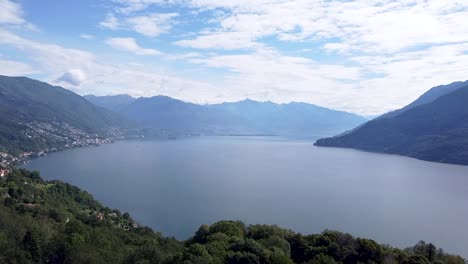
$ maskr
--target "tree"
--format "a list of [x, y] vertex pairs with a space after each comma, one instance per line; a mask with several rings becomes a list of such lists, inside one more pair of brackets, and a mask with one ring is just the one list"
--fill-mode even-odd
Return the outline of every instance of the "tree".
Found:
[[24, 249], [31, 254], [31, 257], [34, 262], [40, 262], [41, 258], [41, 253], [40, 242], [38, 238], [36, 233], [30, 230], [28, 230], [25, 234], [23, 238], [22, 243]]
[[221, 221], [214, 224], [210, 227], [210, 233], [214, 234], [215, 233], [220, 232], [218, 233], [223, 233], [229, 236], [235, 236], [241, 238], [245, 236], [246, 231], [245, 224], [239, 221]]
[[209, 264], [213, 263], [213, 259], [204, 246], [200, 244], [194, 244], [190, 246], [189, 247], [184, 255], [184, 259], [183, 263], [198, 264]]
[[230, 257], [227, 263], [230, 264], [260, 264], [260, 260], [259, 257], [254, 254], [247, 252], [237, 252], [231, 256]]
[[134, 264], [139, 264], [144, 263], [153, 264], [161, 263], [162, 261], [161, 253], [158, 249], [156, 245], [155, 245], [146, 244], [140, 247], [139, 247], [134, 251], [126, 258], [125, 263]]
[[404, 260], [402, 264], [427, 264], [431, 263], [427, 260], [427, 258], [422, 255], [413, 255]]
[[317, 255], [311, 260], [305, 263], [308, 264], [338, 264], [332, 257], [324, 255], [325, 254], [321, 254]]
[[195, 234], [195, 235], [192, 240], [196, 243], [204, 243], [207, 241], [207, 237], [211, 234], [210, 231], [210, 227], [207, 225], [202, 225], [200, 227]]
[[365, 263], [369, 261], [373, 261], [377, 263], [381, 263], [382, 261], [383, 254], [382, 249], [382, 247], [374, 241], [369, 239], [364, 239], [358, 238], [357, 241], [359, 245], [358, 249], [359, 253], [359, 260]]
[[431, 262], [433, 262], [435, 260], [437, 248], [431, 243], [429, 245], [428, 243], [427, 250], [427, 259]]

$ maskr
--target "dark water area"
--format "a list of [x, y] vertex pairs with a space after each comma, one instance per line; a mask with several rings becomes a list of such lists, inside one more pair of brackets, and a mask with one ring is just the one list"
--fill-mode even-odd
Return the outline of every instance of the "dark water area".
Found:
[[290, 140], [273, 137], [199, 137], [173, 140], [133, 141], [123, 141], [108, 145], [64, 151], [33, 160], [26, 164], [26, 168], [40, 171], [43, 178], [62, 180], [78, 186], [89, 192], [105, 205], [131, 214], [138, 222], [164, 234], [182, 239], [188, 238], [202, 225], [225, 219], [241, 220], [249, 224], [274, 224], [303, 233], [318, 233], [328, 228], [374, 239], [379, 242], [401, 247], [411, 246], [421, 240], [433, 243], [449, 252], [468, 256], [468, 166], [460, 166], [427, 162], [400, 156], [377, 154], [346, 149], [314, 147], [310, 140]]

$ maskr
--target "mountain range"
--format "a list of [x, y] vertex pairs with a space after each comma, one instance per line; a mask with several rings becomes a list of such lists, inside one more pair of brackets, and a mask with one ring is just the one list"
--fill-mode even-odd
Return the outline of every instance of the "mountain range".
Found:
[[136, 121], [143, 126], [159, 130], [166, 130], [176, 134], [260, 134], [317, 136], [332, 135], [349, 129], [367, 121], [364, 117], [345, 112], [333, 110], [306, 103], [297, 103], [279, 104], [271, 102], [259, 102], [248, 99], [237, 102], [203, 105], [186, 102], [165, 96], [156, 96], [148, 98], [142, 97], [133, 100], [127, 95], [101, 97], [89, 96], [84, 97], [98, 105], [115, 111], [128, 119]]
[[86, 96], [82, 96], [89, 101], [94, 104], [113, 111], [118, 111], [122, 109], [124, 107], [136, 100], [135, 98], [128, 95], [103, 96], [85, 95]]
[[0, 76], [0, 151], [7, 151], [13, 153], [43, 149], [51, 147], [60, 148], [67, 144], [76, 144], [81, 141], [91, 142], [92, 138], [96, 139], [120, 133], [128, 125], [125, 119], [113, 112], [90, 103], [82, 97], [68, 90], [24, 77], [14, 77]]
[[130, 130], [137, 131], [138, 135], [185, 135], [189, 134], [216, 135], [249, 134], [300, 135], [317, 136], [332, 135], [349, 129], [365, 122], [366, 118], [353, 114], [329, 109], [305, 103], [278, 104], [270, 102], [261, 102], [246, 100], [238, 102], [207, 105], [194, 104], [163, 96], [133, 98], [127, 95], [109, 96], [100, 97], [89, 95], [84, 97], [63, 88], [28, 78], [0, 76], [0, 152], [7, 152], [16, 156], [22, 153], [49, 151], [53, 149], [58, 149], [100, 143], [102, 139], [125, 136]]
[[186, 102], [165, 96], [144, 97], [136, 98], [127, 95], [109, 96], [102, 97], [89, 95], [84, 98], [66, 89], [24, 77], [14, 77], [0, 76], [0, 152], [8, 152], [15, 155], [28, 151], [35, 151], [92, 144], [99, 144], [101, 139], [126, 135], [129, 129], [137, 128], [139, 134], [174, 135], [200, 134], [204, 135], [271, 134], [277, 135], [320, 136], [339, 135], [318, 140], [315, 144], [321, 146], [354, 148], [369, 151], [404, 155], [425, 160], [468, 165], [468, 109], [465, 104], [468, 100], [468, 82], [459, 82], [432, 88], [412, 103], [398, 110], [387, 113], [367, 122], [365, 118], [354, 114], [329, 109], [310, 104], [293, 102], [285, 104], [279, 104], [271, 102], [260, 102], [247, 99], [242, 101], [202, 105]]
[[339, 147], [352, 148], [370, 151], [404, 155], [424, 160], [468, 165], [468, 108], [466, 104], [468, 100], [468, 81], [466, 82], [458, 82], [433, 88], [424, 94], [415, 101], [402, 109], [388, 113], [368, 122], [349, 132], [335, 137], [321, 139], [316, 142], [317, 146]]

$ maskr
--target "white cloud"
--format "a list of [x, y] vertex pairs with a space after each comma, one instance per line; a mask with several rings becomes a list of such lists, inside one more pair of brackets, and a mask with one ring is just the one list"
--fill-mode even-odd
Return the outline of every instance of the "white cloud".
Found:
[[[337, 44], [329, 44], [327, 50], [343, 51], [343, 48], [364, 51], [393, 52], [420, 45], [429, 44], [454, 43], [468, 41], [468, 25], [465, 21], [468, 16], [468, 2], [439, 0], [426, 1], [416, 0], [394, 1], [361, 0], [349, 1], [297, 0], [260, 0], [256, 1], [240, 0], [225, 1], [209, 0], [186, 0], [187, 6], [204, 10], [209, 9], [215, 10], [220, 9], [227, 10], [226, 15], [217, 18], [218, 27], [209, 32], [201, 31], [198, 38], [187, 40], [178, 43], [191, 43], [193, 48], [212, 48], [205, 44], [208, 35], [213, 35], [219, 37], [220, 32], [226, 34], [226, 38], [233, 34], [243, 35], [251, 41], [244, 41], [245, 45], [240, 45], [239, 49], [251, 47], [251, 43], [266, 36], [276, 36], [279, 41], [305, 41], [312, 42], [318, 40], [338, 39]], [[231, 45], [226, 42], [226, 48], [230, 49]]]
[[174, 43], [178, 45], [184, 47], [188, 47], [200, 49], [218, 49], [227, 50], [250, 49], [254, 49], [264, 47], [261, 43], [255, 42], [253, 38], [248, 34], [241, 32], [212, 32], [205, 35], [200, 35], [193, 39], [187, 40], [181, 40]]
[[418, 97], [429, 88], [443, 84], [447, 84], [456, 81], [463, 81], [467, 79], [468, 74], [468, 43], [462, 44], [452, 44], [430, 47], [419, 51], [403, 52], [391, 56], [385, 55], [380, 55], [357, 57], [353, 58], [366, 70], [381, 76], [379, 77], [364, 79], [359, 82], [359, 94], [353, 102], [354, 106], [349, 110], [371, 113], [380, 113], [404, 106]]
[[18, 25], [26, 23], [26, 22], [23, 18], [23, 13], [22, 9], [20, 5], [12, 1], [8, 0], [0, 0], [0, 23]]
[[29, 74], [34, 74], [38, 73], [38, 70], [34, 69], [31, 65], [24, 63], [15, 61], [7, 60], [0, 59], [0, 73], [1, 75], [14, 76], [21, 76]]
[[[291, 63], [279, 52], [267, 60], [255, 53], [231, 56], [215, 56], [210, 58], [191, 60], [209, 67], [224, 67], [237, 74], [233, 76], [241, 87], [252, 87], [250, 91], [264, 90], [263, 94], [270, 99], [282, 89], [292, 92], [281, 98], [292, 100], [297, 92], [308, 100], [326, 106], [366, 114], [377, 114], [404, 106], [432, 86], [467, 79], [468, 61], [466, 44], [468, 40], [468, 1], [422, 0], [389, 1], [371, 0], [339, 1], [305, 0], [260, 0], [256, 1], [240, 0], [225, 1], [209, 0], [188, 0], [186, 5], [201, 10], [224, 10], [223, 15], [214, 17], [211, 21], [216, 26], [200, 31], [195, 37], [177, 41], [177, 45], [205, 50], [216, 49], [233, 50], [252, 49], [261, 51], [264, 38], [270, 37], [268, 48], [281, 50], [281, 42], [309, 44], [327, 52], [328, 56], [335, 56], [336, 64], [355, 65], [351, 67], [331, 65], [319, 61], [311, 64]], [[360, 69], [360, 74], [345, 75], [350, 69]], [[271, 41], [271, 37], [276, 37], [276, 43]]]
[[[356, 67], [348, 67], [336, 65], [332, 65], [320, 64], [311, 60], [300, 57], [283, 56], [275, 52], [259, 52], [255, 53], [242, 55], [220, 55], [199, 59], [191, 59], [192, 62], [206, 65], [211, 67], [220, 68], [226, 68], [233, 72], [244, 75], [264, 76], [271, 80], [280, 76], [290, 76], [290, 79], [297, 78], [299, 82], [312, 78], [358, 80], [360, 77], [360, 69]], [[296, 89], [301, 89], [302, 85]]]
[[180, 0], [114, 0], [114, 2], [119, 4], [122, 6], [121, 7], [116, 8], [118, 12], [123, 13], [130, 13], [138, 11], [145, 9], [150, 6], [156, 4], [165, 4], [167, 5], [172, 4], [181, 3], [184, 1]]
[[[428, 48], [420, 51], [404, 52], [391, 56], [372, 55], [351, 58], [358, 66], [344, 66], [324, 63], [300, 57], [286, 56], [271, 50], [259, 50], [245, 54], [233, 54], [229, 55], [190, 53], [182, 57], [196, 65], [195, 69], [203, 76], [212, 69], [227, 69], [228, 73], [219, 77], [220, 81], [198, 81], [188, 78], [183, 78], [154, 65], [143, 62], [136, 64], [111, 61], [103, 63], [106, 59], [96, 57], [91, 53], [79, 50], [65, 48], [57, 45], [37, 42], [26, 39], [4, 30], [0, 30], [0, 45], [7, 45], [27, 54], [33, 61], [27, 69], [40, 69], [49, 82], [64, 85], [64, 82], [54, 82], [72, 69], [79, 69], [84, 75], [71, 74], [78, 80], [68, 88], [81, 94], [90, 93], [101, 95], [127, 93], [136, 96], [150, 96], [162, 94], [197, 103], [210, 103], [240, 100], [248, 97], [259, 100], [269, 100], [277, 102], [302, 101], [342, 110], [365, 114], [376, 114], [402, 106], [414, 99], [432, 86], [465, 79], [468, 66], [468, 44], [452, 44]], [[367, 71], [380, 77], [366, 78], [362, 75]]]
[[[239, 100], [248, 97], [279, 102], [302, 101], [368, 115], [379, 114], [405, 105], [432, 86], [467, 79], [468, 65], [468, 25], [465, 21], [468, 16], [468, 2], [464, 0], [398, 0], [356, 0], [352, 1], [330, 0], [229, 0], [111, 0], [114, 5], [101, 26], [108, 29], [133, 31], [147, 37], [160, 37], [161, 41], [173, 41], [182, 54], [163, 54], [157, 62], [135, 56], [132, 62], [120, 61], [118, 56], [101, 57], [81, 50], [64, 48], [58, 45], [36, 42], [0, 29], [0, 45], [7, 45], [28, 56], [25, 63], [15, 65], [18, 72], [38, 69], [47, 75], [48, 80], [54, 82], [72, 69], [78, 69], [85, 73], [83, 80], [71, 87], [74, 91], [101, 94], [129, 93], [136, 96], [163, 94], [194, 102], [207, 103]], [[132, 38], [110, 38], [105, 42], [116, 49], [139, 55], [159, 55], [158, 50], [140, 46], [141, 41], [132, 34]], [[176, 26], [178, 34], [163, 39]], [[196, 20], [189, 24], [185, 16], [196, 16]], [[168, 72], [164, 68], [166, 62], [168, 67], [181, 66]]]
[[342, 83], [341, 80], [355, 81], [361, 79], [361, 69], [357, 67], [348, 67], [337, 65], [320, 64], [312, 60], [299, 57], [284, 56], [272, 51], [259, 51], [250, 54], [238, 55], [217, 55], [204, 58], [197, 58], [189, 60], [193, 63], [212, 68], [219, 68], [228, 69], [232, 74], [225, 78], [223, 85], [224, 89], [222, 95], [223, 100], [240, 100], [246, 97], [263, 101], [269, 100], [279, 102], [301, 101], [340, 108], [346, 108], [336, 104], [337, 93], [349, 100], [348, 95], [353, 86], [352, 84]]
[[153, 13], [153, 14], [138, 16], [130, 17], [125, 20], [127, 25], [132, 29], [137, 32], [143, 35], [150, 37], [156, 37], [164, 33], [167, 33], [171, 28], [173, 23], [173, 19], [179, 15], [176, 13]]
[[9, 0], [0, 0], [0, 25], [3, 25], [13, 27], [18, 27], [25, 28], [31, 30], [37, 30], [36, 26], [28, 22], [24, 18], [24, 12], [21, 5], [13, 1]]
[[[91, 53], [76, 49], [66, 49], [58, 45], [52, 44], [45, 44], [27, 39], [3, 29], [0, 29], [0, 45], [7, 45], [14, 48], [19, 51], [24, 52], [30, 55], [30, 59], [41, 65], [43, 69], [47, 69], [62, 74], [70, 69], [77, 68], [81, 68], [80, 65], [84, 66], [94, 59], [93, 55]], [[67, 67], [70, 65], [74, 65], [74, 67]]]
[[134, 38], [111, 38], [106, 41], [106, 43], [115, 49], [123, 51], [131, 52], [138, 55], [159, 55], [162, 53], [157, 50], [153, 49], [148, 49], [140, 47]]
[[[394, 52], [421, 45], [464, 42], [468, 41], [468, 25], [465, 21], [468, 16], [468, 1], [460, 0], [433, 0], [429, 1], [417, 0], [384, 1], [378, 0], [331, 1], [317, 0], [232, 0], [228, 1], [210, 0], [114, 0], [123, 6], [117, 10], [125, 10], [129, 12], [141, 11], [153, 5], [159, 6], [163, 5], [183, 6], [198, 11], [210, 10], [215, 11], [223, 11], [221, 16], [207, 12], [203, 14], [208, 16], [205, 20], [216, 23], [217, 27], [200, 31], [196, 38], [177, 41], [178, 45], [202, 49], [216, 48], [233, 49], [233, 43], [224, 40], [233, 40], [237, 45], [238, 49], [252, 48], [253, 43], [259, 42], [263, 37], [274, 36], [281, 41], [304, 41], [312, 43], [317, 40], [326, 40], [333, 39], [334, 43], [325, 45], [325, 50], [341, 52], [351, 50], [381, 52]], [[209, 45], [211, 39], [215, 44]]]
[[81, 69], [71, 69], [65, 73], [55, 81], [59, 83], [64, 83], [69, 84], [74, 86], [78, 86], [80, 85], [86, 80], [87, 76]]
[[81, 33], [80, 38], [90, 40], [95, 38], [95, 36], [90, 34], [82, 34]]
[[[89, 94], [104, 95], [125, 93], [134, 96], [151, 96], [160, 94], [193, 101], [203, 101], [216, 91], [216, 87], [210, 83], [183, 78], [148, 64], [139, 64], [111, 62], [103, 64], [104, 58], [97, 59], [93, 53], [80, 50], [67, 48], [57, 45], [33, 41], [19, 36], [6, 30], [0, 29], [0, 47], [6, 45], [21, 52], [32, 60], [31, 65], [28, 69], [40, 69], [40, 73], [47, 77], [43, 80], [52, 84], [61, 85], [81, 94]], [[24, 63], [17, 62], [16, 65], [27, 67]], [[8, 74], [12, 73], [2, 69], [2, 73]], [[18, 73], [23, 74], [28, 73], [23, 71]]]
[[179, 15], [176, 13], [154, 13], [142, 15], [134, 16], [136, 15], [129, 16], [125, 16], [118, 18], [113, 14], [109, 13], [106, 17], [104, 21], [100, 22], [100, 26], [113, 30], [131, 30], [148, 37], [156, 37], [160, 35], [168, 32], [172, 27], [174, 23], [174, 18]]
[[326, 43], [323, 48], [327, 51], [330, 52], [345, 53], [349, 53], [351, 49], [351, 47], [349, 44], [343, 43]]
[[197, 52], [188, 52], [190, 53], [174, 54], [166, 54], [165, 58], [171, 60], [185, 60], [190, 59], [203, 57], [203, 55], [201, 53]]
[[119, 27], [120, 26], [118, 20], [114, 14], [110, 13], [108, 15], [107, 13], [105, 20], [101, 22], [100, 21], [100, 26], [113, 30], [117, 30]]

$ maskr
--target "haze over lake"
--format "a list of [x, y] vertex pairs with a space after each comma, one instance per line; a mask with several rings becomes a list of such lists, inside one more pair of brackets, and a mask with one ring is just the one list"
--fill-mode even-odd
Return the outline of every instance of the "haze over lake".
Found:
[[138, 222], [170, 236], [185, 239], [194, 233], [200, 225], [224, 219], [242, 220], [247, 223], [275, 224], [304, 233], [320, 232], [326, 229], [335, 229], [401, 247], [410, 246], [421, 240], [435, 243], [446, 250], [468, 256], [468, 166], [460, 166], [426, 162], [404, 157], [369, 153], [346, 149], [313, 147], [313, 141], [283, 139], [274, 137], [201, 137], [176, 140], [144, 141], [123, 141], [103, 146], [69, 150], [33, 160], [24, 166], [29, 169], [39, 170], [45, 179], [58, 179], [78, 186], [93, 194], [97, 199], [107, 206], [129, 212]]

